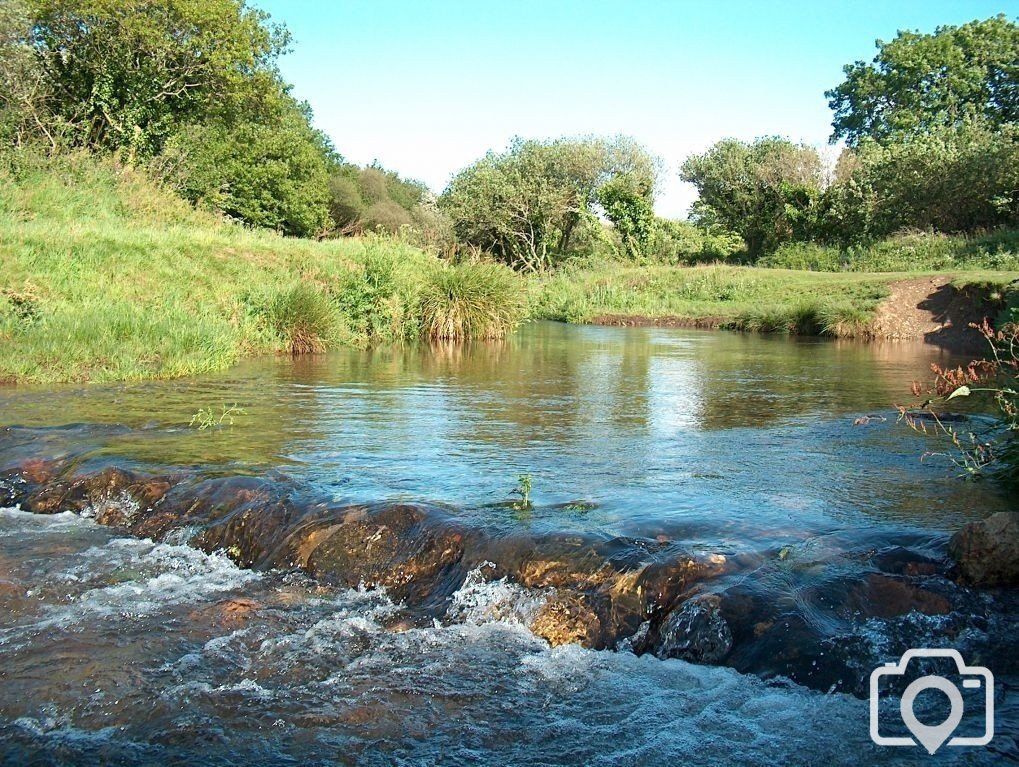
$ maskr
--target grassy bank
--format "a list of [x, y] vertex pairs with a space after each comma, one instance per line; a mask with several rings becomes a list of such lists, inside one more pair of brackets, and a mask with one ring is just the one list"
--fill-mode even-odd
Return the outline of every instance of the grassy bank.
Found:
[[[450, 268], [435, 258], [393, 239], [313, 241], [293, 239], [248, 229], [199, 213], [151, 183], [143, 175], [78, 155], [43, 161], [28, 155], [9, 158], [0, 175], [0, 381], [124, 380], [182, 376], [224, 369], [243, 356], [260, 353], [318, 351], [340, 344], [362, 345], [416, 338], [440, 322], [447, 304], [457, 311], [472, 298], [473, 267]], [[500, 308], [491, 326], [473, 316], [467, 334], [498, 335], [516, 322], [517, 292], [504, 293], [487, 292], [484, 299]], [[464, 336], [454, 317], [442, 326]], [[426, 294], [429, 325], [426, 329], [422, 304]]]
[[[552, 275], [525, 279], [493, 264], [450, 265], [394, 238], [368, 238], [321, 241], [293, 239], [244, 228], [200, 212], [151, 183], [143, 174], [78, 154], [52, 159], [6, 153], [0, 163], [0, 381], [101, 381], [177, 377], [225, 369], [245, 355], [318, 352], [342, 344], [359, 346], [427, 339], [493, 338], [503, 335], [524, 316], [573, 322], [655, 322], [846, 337], [867, 336], [875, 311], [894, 281], [923, 274], [916, 272], [827, 272], [730, 266], [629, 266], [611, 262], [565, 268]], [[1016, 272], [959, 271], [958, 280], [1011, 299], [1002, 286], [1019, 276]]]
[[[531, 293], [531, 313], [533, 317], [571, 322], [656, 322], [664, 324], [685, 324], [762, 332], [777, 332], [844, 337], [867, 337], [877, 307], [889, 294], [889, 285], [898, 280], [921, 277], [923, 272], [820, 272], [721, 265], [692, 267], [604, 265], [598, 268], [569, 270], [533, 283]], [[1015, 272], [970, 271], [959, 277], [960, 283], [1002, 287], [1019, 275]]]

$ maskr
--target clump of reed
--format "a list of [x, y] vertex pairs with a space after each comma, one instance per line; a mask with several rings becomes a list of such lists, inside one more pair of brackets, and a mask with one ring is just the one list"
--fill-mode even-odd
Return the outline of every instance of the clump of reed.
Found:
[[255, 300], [255, 314], [284, 342], [286, 350], [295, 355], [325, 352], [336, 333], [338, 322], [337, 309], [328, 295], [313, 285], [302, 281], [286, 287], [273, 290]]
[[523, 312], [523, 285], [520, 278], [507, 268], [496, 264], [480, 262], [448, 266], [436, 271], [423, 287], [421, 295], [421, 328], [423, 337], [433, 340], [501, 339], [518, 324]]

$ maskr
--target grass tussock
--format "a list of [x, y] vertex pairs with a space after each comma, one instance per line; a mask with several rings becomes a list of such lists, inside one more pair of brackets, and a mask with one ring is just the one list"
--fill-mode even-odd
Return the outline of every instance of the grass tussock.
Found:
[[293, 355], [324, 352], [335, 338], [339, 322], [338, 310], [333, 301], [321, 290], [305, 282], [298, 282], [288, 287], [275, 290], [254, 301], [254, 310], [272, 332], [279, 336], [285, 348]]
[[847, 303], [812, 302], [808, 301], [785, 306], [768, 305], [739, 314], [731, 321], [723, 324], [728, 328], [742, 331], [794, 335], [827, 336], [838, 338], [869, 338], [872, 334], [873, 311], [864, 306]]
[[445, 268], [434, 273], [422, 291], [421, 303], [422, 333], [432, 340], [494, 339], [504, 337], [520, 321], [522, 313], [518, 277], [505, 267], [487, 263], [467, 263]]

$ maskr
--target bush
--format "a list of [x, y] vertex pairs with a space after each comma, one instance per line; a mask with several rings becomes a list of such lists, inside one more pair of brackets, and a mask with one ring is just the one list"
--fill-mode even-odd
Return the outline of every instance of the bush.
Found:
[[364, 213], [361, 219], [364, 230], [395, 234], [399, 233], [402, 228], [410, 226], [413, 221], [410, 213], [392, 200], [384, 200], [372, 204]]
[[519, 322], [522, 313], [521, 282], [507, 267], [489, 263], [467, 263], [438, 271], [426, 285], [421, 297], [422, 335], [433, 340], [501, 339]]
[[289, 352], [295, 355], [324, 352], [335, 335], [338, 323], [336, 309], [329, 297], [320, 290], [305, 282], [298, 282], [288, 287], [276, 290], [253, 300], [255, 313], [285, 344]]
[[740, 261], [745, 254], [745, 243], [739, 235], [725, 231], [713, 231], [681, 220], [657, 219], [654, 234], [649, 247], [649, 260], [670, 264], [693, 264], [723, 261]]
[[392, 251], [391, 242], [381, 239], [369, 240], [365, 250], [362, 269], [351, 274], [338, 288], [337, 303], [347, 319], [349, 327], [354, 334], [367, 343], [410, 340], [417, 336], [417, 320], [415, 313], [417, 299], [409, 280], [398, 279], [397, 260], [400, 251]]

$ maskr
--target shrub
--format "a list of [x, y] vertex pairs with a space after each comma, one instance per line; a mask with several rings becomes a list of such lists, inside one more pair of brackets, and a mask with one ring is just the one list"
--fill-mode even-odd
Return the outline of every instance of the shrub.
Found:
[[438, 271], [424, 288], [421, 299], [422, 335], [434, 340], [492, 339], [504, 337], [518, 322], [522, 313], [521, 291], [522, 286], [518, 278], [506, 267], [488, 263], [467, 263]]
[[364, 230], [393, 234], [399, 233], [402, 228], [411, 225], [413, 221], [411, 214], [394, 201], [390, 200], [384, 200], [372, 204], [363, 214], [361, 220]]
[[305, 282], [298, 282], [288, 287], [276, 290], [254, 300], [255, 313], [286, 345], [291, 354], [321, 353], [326, 350], [337, 329], [336, 309], [329, 297], [319, 289]]
[[417, 301], [413, 288], [397, 277], [397, 258], [401, 251], [395, 251], [381, 239], [375, 240], [369, 239], [365, 250], [362, 270], [354, 271], [340, 286], [337, 294], [338, 305], [346, 317], [351, 331], [364, 342], [387, 342], [413, 339], [417, 334], [417, 322], [413, 310]]

